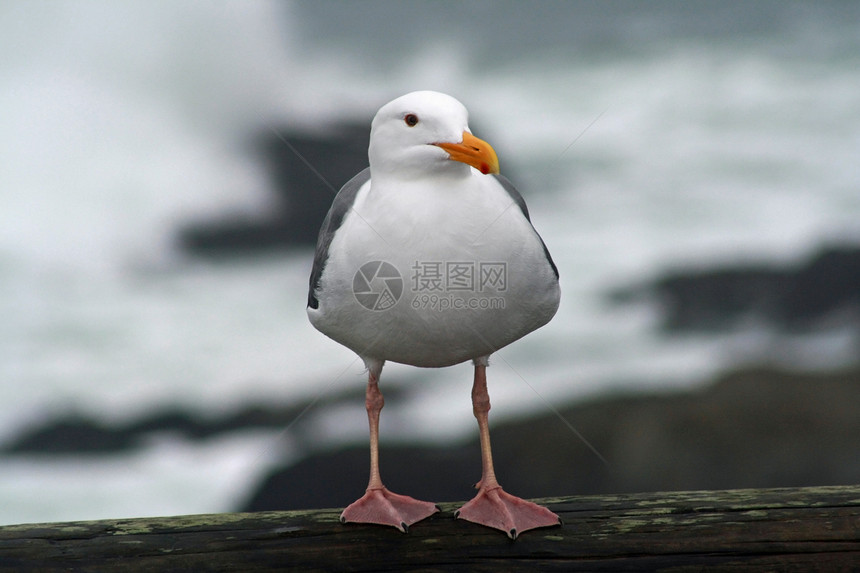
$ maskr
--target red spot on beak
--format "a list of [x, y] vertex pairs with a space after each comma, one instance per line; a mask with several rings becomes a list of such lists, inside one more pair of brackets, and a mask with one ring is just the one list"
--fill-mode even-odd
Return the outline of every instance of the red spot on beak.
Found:
[[463, 132], [463, 139], [461, 143], [450, 143], [442, 142], [433, 144], [443, 149], [449, 153], [449, 159], [467, 164], [478, 170], [483, 174], [495, 173], [499, 173], [498, 159], [496, 153], [488, 143], [477, 138], [467, 131]]

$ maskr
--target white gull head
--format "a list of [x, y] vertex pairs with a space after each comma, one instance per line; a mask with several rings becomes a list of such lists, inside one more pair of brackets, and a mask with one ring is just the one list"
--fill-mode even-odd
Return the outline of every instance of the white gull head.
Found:
[[383, 106], [373, 119], [368, 153], [370, 166], [374, 179], [382, 177], [419, 178], [429, 175], [436, 176], [445, 173], [467, 175], [470, 166], [462, 160], [449, 161], [454, 158], [451, 151], [439, 146], [439, 144], [463, 144], [465, 134], [471, 134], [468, 124], [468, 111], [459, 101], [448, 95], [432, 91], [416, 91], [400, 97]]

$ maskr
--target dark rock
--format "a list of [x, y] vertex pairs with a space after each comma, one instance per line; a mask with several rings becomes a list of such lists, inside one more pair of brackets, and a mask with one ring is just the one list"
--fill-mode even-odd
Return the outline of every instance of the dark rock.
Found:
[[87, 452], [96, 453], [105, 453], [127, 449], [136, 446], [136, 436], [131, 433], [115, 429], [76, 415], [73, 415], [28, 432], [3, 449], [7, 453], [26, 453], [63, 454]]
[[[306, 509], [330, 507], [344, 507], [362, 495], [367, 484], [369, 465], [369, 447], [363, 446], [312, 455], [287, 469], [271, 474], [242, 507], [242, 511], [256, 511], [282, 509]], [[470, 485], [480, 480], [480, 451], [471, 447], [433, 448], [429, 447], [389, 446], [382, 449], [380, 469], [389, 490], [399, 493], [406, 493], [416, 498], [437, 501], [454, 501], [465, 498], [474, 491]]]
[[180, 248], [195, 255], [210, 256], [240, 255], [315, 244], [320, 226], [336, 193], [344, 183], [368, 165], [367, 152], [369, 133], [369, 121], [367, 125], [344, 123], [333, 126], [323, 134], [299, 133], [287, 127], [268, 130], [258, 136], [257, 147], [271, 173], [277, 198], [268, 217], [262, 220], [250, 220], [233, 217], [220, 221], [188, 225], [180, 230], [178, 239]]
[[[157, 410], [136, 420], [111, 425], [84, 416], [78, 413], [65, 413], [47, 420], [42, 424], [22, 431], [21, 434], [0, 448], [0, 452], [15, 453], [113, 453], [139, 447], [147, 436], [156, 433], [171, 433], [188, 440], [200, 440], [244, 429], [290, 429], [294, 437], [300, 440], [306, 436], [302, 417], [303, 413], [336, 405], [346, 401], [357, 404], [363, 403], [364, 391], [360, 386], [311, 401], [279, 405], [274, 403], [248, 405], [218, 417], [204, 417], [179, 407]], [[386, 390], [386, 398], [392, 405], [403, 399], [403, 388], [391, 387]]]
[[252, 406], [221, 419], [204, 420], [182, 409], [171, 409], [155, 412], [138, 420], [123, 424], [110, 425], [72, 413], [48, 420], [42, 425], [25, 431], [0, 450], [11, 453], [95, 453], [106, 454], [129, 450], [139, 447], [147, 436], [156, 433], [171, 433], [189, 440], [199, 440], [243, 428], [270, 428], [283, 427], [299, 414], [295, 406], [281, 408], [275, 407], [265, 410]]
[[784, 302], [781, 306], [783, 322], [808, 322], [842, 309], [860, 310], [860, 248], [847, 248], [827, 250], [822, 252], [805, 267], [798, 271], [786, 292]]
[[663, 327], [670, 331], [713, 331], [728, 330], [751, 320], [792, 331], [815, 329], [832, 322], [860, 327], [860, 247], [843, 247], [826, 249], [804, 264], [793, 268], [779, 268], [772, 265], [744, 265], [690, 272], [674, 271], [646, 286], [618, 290], [610, 296], [616, 303], [646, 297], [656, 298], [664, 312]]
[[177, 408], [156, 412], [137, 421], [121, 427], [117, 428], [117, 432], [141, 436], [153, 433], [166, 432], [178, 434], [191, 439], [198, 439], [207, 437], [218, 431], [213, 424], [207, 423], [195, 416], [183, 410]]
[[[561, 410], [561, 415], [609, 461], [605, 464], [560, 420], [552, 414], [498, 425], [492, 429], [493, 450], [497, 474], [506, 491], [525, 497], [644, 491], [852, 484], [860, 477], [860, 418], [855, 411], [860, 399], [860, 370], [829, 374], [804, 375], [765, 370], [749, 370], [725, 376], [715, 384], [697, 392], [607, 397]], [[366, 446], [316, 454], [270, 475], [241, 510], [295, 509], [317, 507], [343, 507], [360, 496], [366, 484], [369, 460]], [[472, 495], [471, 486], [480, 476], [480, 454], [477, 438], [464, 445], [432, 447], [381, 446], [381, 476], [392, 491], [432, 501], [464, 500]]]

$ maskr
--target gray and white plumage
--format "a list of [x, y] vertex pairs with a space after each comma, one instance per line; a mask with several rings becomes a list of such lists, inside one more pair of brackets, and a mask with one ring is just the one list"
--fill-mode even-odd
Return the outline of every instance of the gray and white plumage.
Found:
[[[483, 358], [547, 323], [557, 311], [560, 294], [557, 268], [532, 224], [524, 199], [509, 181], [500, 175], [487, 175], [445, 151], [471, 137], [466, 109], [452, 97], [434, 92], [412, 92], [382, 107], [372, 123], [369, 154], [370, 166], [345, 184], [335, 199], [321, 229], [310, 279], [307, 313], [315, 328], [359, 354], [368, 363], [390, 361], [426, 367], [440, 367]], [[481, 264], [504, 264], [505, 284], [474, 285], [470, 291], [442, 289], [436, 296], [495, 300], [495, 306], [457, 309], [421, 306], [422, 292], [414, 278], [418, 264], [465, 264], [477, 270]], [[358, 302], [352, 289], [357, 270], [370, 261], [384, 261], [396, 268], [403, 280], [404, 289], [397, 303], [384, 310], [370, 310]], [[415, 125], [409, 125], [411, 115], [418, 119]]]

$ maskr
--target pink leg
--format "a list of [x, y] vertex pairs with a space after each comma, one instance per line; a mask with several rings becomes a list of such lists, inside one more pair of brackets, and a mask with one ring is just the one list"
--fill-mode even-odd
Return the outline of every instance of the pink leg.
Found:
[[456, 513], [455, 517], [504, 531], [511, 539], [515, 539], [518, 534], [534, 528], [557, 525], [561, 523], [558, 516], [546, 508], [511, 495], [503, 491], [496, 478], [493, 467], [488, 424], [488, 415], [490, 404], [486, 381], [486, 366], [476, 363], [474, 381], [472, 392], [473, 410], [479, 426], [483, 468], [481, 481], [478, 485], [479, 490], [477, 495]]
[[381, 364], [378, 368], [370, 368], [366, 397], [366, 406], [370, 429], [370, 478], [365, 495], [347, 507], [342, 513], [340, 518], [342, 522], [369, 523], [393, 526], [405, 533], [409, 526], [439, 511], [438, 507], [433, 503], [416, 500], [411, 497], [395, 494], [387, 490], [381, 480], [379, 468], [379, 451], [378, 444], [380, 411], [384, 405], [384, 398], [378, 387], [378, 379]]

